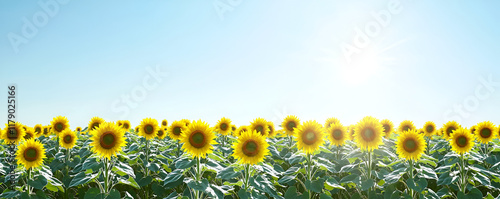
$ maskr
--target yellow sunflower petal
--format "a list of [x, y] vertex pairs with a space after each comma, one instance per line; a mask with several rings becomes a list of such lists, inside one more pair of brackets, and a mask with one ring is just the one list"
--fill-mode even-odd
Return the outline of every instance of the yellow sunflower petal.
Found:
[[403, 158], [407, 160], [415, 160], [413, 161], [419, 160], [422, 155], [425, 151], [427, 146], [422, 134], [420, 134], [415, 130], [408, 130], [410, 131], [405, 131], [400, 134], [396, 142], [396, 144], [397, 152], [400, 158]]
[[266, 141], [264, 136], [262, 136], [259, 132], [255, 131], [245, 131], [238, 137], [237, 142], [234, 143], [232, 147], [234, 150], [233, 156], [241, 162], [240, 163], [253, 165], [262, 162], [269, 153], [268, 146], [270, 145]]

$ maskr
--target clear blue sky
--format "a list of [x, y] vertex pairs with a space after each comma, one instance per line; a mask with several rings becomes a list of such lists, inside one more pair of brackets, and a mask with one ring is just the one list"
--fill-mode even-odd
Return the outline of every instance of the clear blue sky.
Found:
[[[440, 126], [448, 120], [455, 119], [466, 127], [487, 119], [500, 125], [500, 32], [498, 7], [500, 2], [494, 1], [457, 2], [424, 0], [418, 1], [403, 0], [394, 2], [388, 0], [366, 1], [236, 1], [219, 0], [199, 1], [60, 1], [50, 0], [24, 1], [1, 1], [0, 6], [0, 102], [0, 120], [7, 122], [7, 85], [14, 82], [19, 86], [17, 118], [26, 125], [47, 124], [56, 116], [61, 115], [68, 117], [71, 127], [86, 126], [93, 115], [109, 121], [128, 118], [134, 127], [142, 118], [149, 117], [172, 121], [184, 118], [204, 120], [214, 125], [220, 117], [229, 117], [238, 125], [245, 125], [258, 116], [277, 122], [288, 114], [296, 114], [302, 121], [314, 119], [322, 123], [329, 117], [337, 117], [346, 125], [355, 123], [368, 114], [381, 119], [390, 118], [397, 126], [402, 120], [411, 119], [420, 128], [428, 119]], [[158, 66], [161, 72], [155, 76], [151, 75]], [[372, 12], [380, 14], [378, 18]]]

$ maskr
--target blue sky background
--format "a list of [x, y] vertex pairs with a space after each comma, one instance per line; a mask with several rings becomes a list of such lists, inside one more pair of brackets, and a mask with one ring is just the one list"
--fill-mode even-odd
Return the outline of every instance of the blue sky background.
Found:
[[[56, 2], [52, 0], [25, 1], [1, 1], [0, 9], [0, 99], [7, 98], [7, 85], [15, 82], [18, 86], [18, 119], [26, 125], [47, 124], [56, 116], [61, 115], [68, 117], [71, 127], [86, 126], [93, 115], [109, 121], [128, 118], [135, 127], [145, 116], [172, 121], [184, 118], [201, 119], [213, 125], [222, 117], [229, 117], [238, 125], [245, 125], [259, 116], [278, 123], [285, 115], [294, 114], [304, 121], [314, 119], [322, 123], [329, 117], [338, 117], [344, 125], [354, 124], [368, 114], [381, 119], [389, 118], [397, 125], [403, 120], [412, 120], [420, 128], [428, 119], [439, 125], [454, 118], [466, 127], [487, 119], [500, 125], [500, 50], [499, 1], [464, 2], [400, 0], [400, 13], [392, 14], [388, 26], [380, 26], [379, 34], [370, 38], [371, 43], [352, 56], [352, 61], [348, 64], [341, 47], [353, 44], [357, 27], [364, 31], [367, 24], [378, 23], [370, 13], [387, 11], [390, 0], [364, 1], [237, 1], [213, 0], [207, 1], [70, 1], [64, 5], [57, 3], [58, 10], [50, 17], [39, 4]], [[12, 44], [8, 34], [23, 36], [24, 18], [30, 23], [34, 23], [33, 15], [43, 22], [44, 14], [48, 18], [26, 42], [17, 46]], [[122, 101], [122, 96], [131, 95], [142, 88], [146, 96], [131, 106]], [[164, 74], [160, 82], [151, 76], [148, 68], [154, 69], [158, 66]], [[0, 120], [7, 122], [7, 104], [1, 99], [4, 103], [0, 109]], [[495, 84], [486, 89], [482, 80], [489, 77]], [[157, 87], [148, 90], [144, 88], [143, 79]], [[467, 106], [461, 114], [453, 110], [456, 105]], [[227, 6], [224, 12], [218, 11], [214, 5]]]

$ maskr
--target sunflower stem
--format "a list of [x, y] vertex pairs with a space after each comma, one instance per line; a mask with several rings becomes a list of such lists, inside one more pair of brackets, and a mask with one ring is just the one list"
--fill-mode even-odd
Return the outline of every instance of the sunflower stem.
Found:
[[342, 146], [336, 146], [337, 150], [337, 160], [339, 160], [340, 152]]
[[[307, 153], [307, 165], [308, 163], [307, 172], [307, 177], [310, 182], [312, 182], [312, 168], [311, 153]], [[311, 190], [308, 190], [309, 199], [313, 197], [312, 196]]]
[[292, 136], [288, 135], [289, 143], [289, 148], [291, 149], [293, 145], [293, 140]]
[[465, 168], [464, 153], [462, 153], [461, 156], [461, 167], [462, 183], [461, 190], [465, 195], [465, 191], [467, 183], [467, 174], [465, 172]]
[[427, 140], [427, 147], [426, 154], [429, 155], [430, 155], [430, 149], [431, 145], [430, 142], [430, 137], [427, 137], [426, 142]]
[[244, 179], [245, 191], [248, 191], [249, 185], [250, 168], [250, 165], [249, 164], [245, 164], [244, 167], [245, 172], [244, 175]]
[[[149, 168], [148, 170], [149, 162], [149, 141], [146, 139], [146, 166], [145, 170], [146, 172], [145, 171], [146, 175], [144, 176], [149, 176]], [[145, 190], [146, 194], [146, 198], [149, 198], [149, 189], [147, 189]]]
[[66, 151], [66, 164], [68, 164], [70, 159], [70, 151], [69, 147]]
[[56, 135], [57, 139], [56, 152], [57, 154], [59, 151], [59, 137], [60, 136]]
[[[201, 179], [201, 164], [200, 157], [196, 157], [196, 174], [195, 179], [198, 183]], [[200, 197], [201, 195], [199, 191], [195, 190], [195, 197], [196, 199], [200, 199], [202, 197]]]
[[109, 170], [108, 165], [108, 159], [106, 158], [104, 158], [104, 164], [105, 168], [104, 175], [104, 194], [107, 194], [108, 190], [108, 168]]
[[[413, 169], [414, 165], [413, 164], [413, 160], [409, 160], [410, 167], [409, 174], [410, 179], [413, 179]], [[409, 188], [411, 198], [413, 198], [413, 189]]]
[[176, 153], [178, 154], [176, 154], [178, 159], [180, 156], [180, 152], [181, 148], [180, 150], [180, 144], [179, 140], [176, 140], [177, 144], [177, 149]]
[[225, 157], [224, 149], [225, 143], [225, 135], [223, 135], [221, 136], [222, 142], [221, 144], [222, 148], [221, 149], [223, 157]]
[[31, 170], [32, 172], [32, 168], [29, 168], [28, 171], [28, 177], [27, 181], [28, 181], [27, 185], [28, 195], [32, 194], [31, 193], [31, 188], [29, 184], [29, 181], [31, 181], [32, 175]]

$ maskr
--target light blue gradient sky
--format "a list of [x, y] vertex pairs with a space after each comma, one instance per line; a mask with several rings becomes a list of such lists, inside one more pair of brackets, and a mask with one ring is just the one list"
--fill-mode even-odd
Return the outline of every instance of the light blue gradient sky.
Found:
[[[338, 117], [345, 125], [357, 123], [362, 117], [369, 115], [382, 119], [389, 118], [397, 125], [404, 119], [413, 120], [419, 128], [429, 119], [439, 126], [449, 119], [459, 119], [462, 125], [469, 126], [486, 119], [500, 125], [500, 83], [488, 90], [483, 88], [479, 93], [488, 96], [478, 100], [477, 106], [466, 111], [467, 117], [453, 112], [454, 105], [464, 105], [464, 100], [473, 99], [477, 88], [482, 85], [480, 78], [491, 76], [493, 81], [500, 82], [500, 27], [498, 23], [500, 1], [474, 2], [416, 1], [400, 0], [401, 12], [392, 16], [389, 25], [381, 29], [379, 35], [371, 38], [371, 44], [352, 57], [354, 62], [347, 63], [341, 50], [343, 44], [353, 44], [356, 26], [364, 29], [366, 24], [376, 20], [370, 13], [388, 9], [389, 0], [371, 1], [328, 1], [315, 2], [295, 1], [244, 1], [219, 17], [213, 1], [95, 1], [71, 1], [65, 5], [60, 5], [58, 12], [25, 44], [21, 44], [16, 54], [8, 36], [9, 32], [22, 35], [23, 18], [33, 21], [33, 15], [43, 11], [36, 1], [1, 1], [0, 6], [0, 86], [0, 99], [7, 99], [7, 85], [15, 82], [19, 87], [18, 119], [26, 125], [47, 124], [58, 114], [68, 117], [71, 127], [86, 126], [91, 117], [99, 116], [108, 121], [121, 120], [124, 114], [112, 108], [112, 104], [131, 111], [126, 117], [135, 127], [144, 117], [173, 120], [184, 119], [202, 119], [214, 125], [222, 116], [231, 118], [236, 125], [245, 125], [258, 116], [275, 122], [280, 121], [284, 114], [296, 114], [302, 121], [314, 119], [322, 123], [329, 117]], [[148, 77], [147, 67], [160, 66], [162, 71], [169, 74], [134, 108], [125, 106], [121, 97], [142, 86], [143, 79]], [[2, 100], [0, 120], [6, 122], [6, 102]]]

